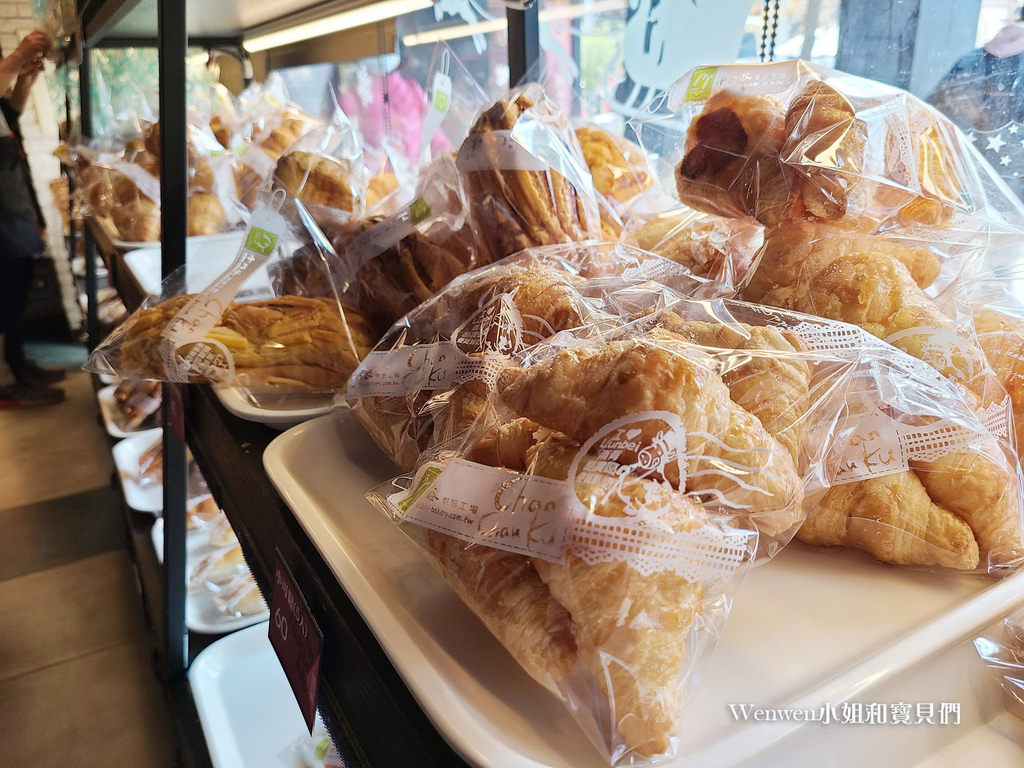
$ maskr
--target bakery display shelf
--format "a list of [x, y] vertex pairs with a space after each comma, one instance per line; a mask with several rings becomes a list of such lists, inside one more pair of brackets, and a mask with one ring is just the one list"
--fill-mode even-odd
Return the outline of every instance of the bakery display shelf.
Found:
[[[854, 551], [824, 553], [796, 543], [748, 574], [734, 598], [728, 624], [686, 711], [678, 765], [808, 764], [832, 748], [857, 757], [851, 765], [898, 757], [894, 765], [914, 765], [962, 735], [957, 729], [881, 730], [865, 743], [853, 727], [836, 730], [799, 722], [745, 724], [730, 716], [729, 703], [754, 702], [759, 706], [812, 711], [849, 702], [930, 701], [960, 702], [963, 731], [983, 729], [999, 690], [993, 685], [972, 687], [969, 672], [979, 662], [969, 640], [1024, 603], [1024, 572], [999, 580], [898, 571]], [[596, 766], [605, 764], [569, 716], [547, 692], [533, 684], [427, 562], [412, 541], [361, 498], [397, 471], [370, 443], [357, 420], [332, 418], [311, 421], [282, 435], [263, 454], [269, 476], [434, 723], [459, 752], [481, 766]]]
[[[324, 638], [318, 704], [323, 719], [344, 757], [347, 750], [349, 764], [373, 766], [407, 765], [411, 755], [420, 767], [464, 765], [462, 758], [447, 744], [411, 693], [373, 633], [313, 543], [274, 488], [263, 467], [263, 451], [280, 433], [270, 427], [236, 418], [225, 409], [209, 386], [198, 386], [189, 400], [186, 414], [190, 447], [218, 504], [225, 511], [237, 535], [246, 560], [265, 598], [271, 598], [270, 586], [278, 551], [293, 575]], [[353, 509], [364, 501], [352, 498]]]

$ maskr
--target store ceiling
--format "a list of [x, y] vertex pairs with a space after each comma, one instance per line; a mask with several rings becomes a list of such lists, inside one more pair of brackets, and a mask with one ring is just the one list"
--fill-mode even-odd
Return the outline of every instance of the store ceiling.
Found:
[[[354, 0], [350, 2], [324, 2], [320, 0], [186, 0], [187, 23], [190, 37], [239, 37], [243, 31], [295, 13], [322, 8], [325, 15], [346, 7], [364, 4]], [[157, 0], [93, 0], [92, 6], [103, 6], [102, 17], [111, 18], [112, 22], [103, 34], [103, 39], [107, 41], [128, 38], [155, 38], [157, 22]], [[94, 40], [101, 30], [94, 28], [86, 31]]]

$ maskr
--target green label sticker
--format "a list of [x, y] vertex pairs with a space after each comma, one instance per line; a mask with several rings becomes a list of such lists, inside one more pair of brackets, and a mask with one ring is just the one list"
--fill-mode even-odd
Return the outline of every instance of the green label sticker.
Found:
[[697, 68], [694, 73], [686, 90], [685, 97], [685, 102], [704, 101], [710, 96], [712, 86], [714, 82], [718, 66]]
[[417, 198], [409, 205], [411, 224], [415, 225], [427, 219], [431, 214], [431, 210], [426, 201], [421, 198]]
[[449, 104], [450, 97], [448, 93], [442, 91], [438, 91], [434, 93], [433, 108], [439, 112], [447, 112]]
[[273, 251], [276, 246], [278, 239], [277, 235], [257, 227], [251, 227], [247, 234], [245, 242], [245, 247], [250, 250], [265, 256], [269, 256]]
[[317, 760], [324, 760], [331, 745], [331, 741], [328, 737], [319, 742], [314, 752], [314, 755]]
[[432, 466], [426, 469], [418, 485], [411, 495], [397, 504], [397, 505], [402, 512], [407, 512], [408, 510], [433, 483], [442, 471], [440, 467]]

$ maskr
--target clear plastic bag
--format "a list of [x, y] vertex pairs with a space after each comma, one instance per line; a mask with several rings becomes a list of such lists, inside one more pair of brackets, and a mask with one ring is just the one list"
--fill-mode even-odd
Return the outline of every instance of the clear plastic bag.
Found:
[[452, 439], [470, 426], [496, 373], [513, 353], [561, 332], [597, 324], [601, 311], [581, 290], [588, 276], [640, 268], [642, 254], [623, 246], [610, 244], [597, 246], [565, 245], [526, 251], [456, 278], [442, 292], [402, 318], [389, 330], [349, 381], [346, 400], [381, 446], [397, 464], [408, 470], [430, 444]]
[[1024, 208], [953, 124], [931, 107], [901, 90], [797, 60], [759, 65], [732, 65], [696, 68], [676, 82], [658, 106], [661, 114], [635, 124], [644, 148], [659, 159], [661, 177], [693, 208], [732, 217], [753, 217], [770, 228], [794, 218], [836, 223], [867, 220], [873, 230], [907, 229], [926, 239], [930, 234], [946, 242], [983, 243], [997, 234], [1019, 236], [1024, 219]]
[[763, 227], [755, 223], [703, 213], [666, 199], [659, 188], [633, 202], [634, 206], [621, 235], [621, 241], [658, 255], [682, 265], [694, 274], [709, 280], [708, 288], [699, 298], [736, 297], [755, 263], [764, 239]]
[[457, 164], [464, 181], [470, 203], [482, 263], [495, 261], [526, 248], [565, 242], [601, 239], [601, 223], [592, 179], [577, 138], [567, 119], [547, 98], [538, 84], [532, 84], [512, 91], [483, 112], [459, 149]]
[[279, 249], [288, 253], [303, 244], [281, 215], [269, 208], [259, 208], [253, 217], [239, 253], [230, 267], [199, 293], [186, 292], [184, 269], [166, 280], [159, 295], [151, 296], [132, 317], [92, 353], [87, 369], [100, 373], [165, 381], [226, 383], [242, 387], [256, 403], [283, 397], [328, 394], [342, 388], [358, 363], [371, 348], [376, 338], [363, 314], [342, 304], [336, 296], [317, 298], [286, 295], [245, 303], [232, 301], [250, 280], [263, 279], [270, 286], [264, 266], [273, 262]]
[[162, 400], [161, 388], [159, 382], [128, 380], [120, 383], [114, 391], [115, 407], [112, 414], [116, 424], [122, 431], [135, 431], [140, 429], [145, 422], [159, 410]]

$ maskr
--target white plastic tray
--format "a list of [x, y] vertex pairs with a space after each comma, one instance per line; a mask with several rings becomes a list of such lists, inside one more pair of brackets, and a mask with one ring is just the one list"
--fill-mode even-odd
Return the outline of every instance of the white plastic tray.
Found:
[[106, 430], [110, 436], [119, 439], [130, 437], [146, 430], [138, 430], [126, 431], [117, 426], [114, 416], [116, 407], [116, 403], [114, 395], [118, 385], [112, 384], [101, 389], [97, 393], [97, 397], [101, 413]]
[[[984, 723], [973, 707], [970, 685], [948, 671], [966, 668], [973, 652], [963, 641], [1024, 602], [1024, 573], [995, 583], [986, 578], [956, 577], [884, 566], [857, 552], [826, 553], [793, 546], [749, 574], [737, 594], [722, 639], [685, 714], [686, 727], [676, 765], [801, 764], [832, 754], [836, 765], [860, 765], [845, 756], [871, 761], [873, 767], [914, 765]], [[353, 419], [342, 425], [333, 416], [305, 423], [279, 436], [263, 454], [268, 474], [366, 620], [422, 707], [451, 745], [473, 764], [491, 766], [598, 766], [606, 763], [556, 700], [526, 676], [440, 578], [407, 538], [360, 497], [377, 484], [398, 474]], [[736, 723], [727, 704], [809, 708], [852, 701], [899, 701], [900, 686], [910, 679], [916, 686], [902, 692], [914, 701], [961, 701], [963, 726], [943, 729], [839, 726], [829, 729], [803, 723]]]
[[[229, 266], [237, 254], [245, 233], [240, 231], [213, 236], [190, 238], [186, 241], [187, 292], [194, 293], [204, 289]], [[152, 294], [158, 292], [161, 281], [161, 245], [157, 244], [147, 244], [125, 254], [124, 261], [145, 293]], [[261, 268], [247, 281], [237, 300], [267, 298], [272, 295], [269, 276], [265, 268]]]
[[268, 638], [266, 626], [256, 626], [230, 635], [212, 644], [197, 655], [188, 673], [192, 692], [213, 765], [217, 768], [280, 768], [285, 765], [277, 757], [308, 733], [290, 687]]
[[331, 410], [333, 398], [329, 396], [302, 398], [289, 398], [283, 401], [281, 407], [277, 408], [254, 404], [241, 389], [219, 385], [213, 388], [221, 403], [228, 411], [242, 419], [262, 423], [275, 428], [283, 430], [317, 417], [328, 414]]
[[[232, 632], [269, 620], [269, 610], [245, 617], [226, 617], [218, 609], [213, 595], [206, 591], [189, 589], [186, 594], [186, 626], [190, 631], [205, 634], [218, 634]], [[206, 541], [202, 531], [188, 533], [186, 543], [187, 549], [186, 572], [186, 582], [203, 557], [213, 550]], [[164, 539], [162, 519], [158, 519], [151, 530], [151, 537], [158, 560], [162, 563]]]
[[140, 485], [138, 476], [139, 460], [142, 454], [162, 433], [162, 429], [158, 427], [133, 434], [115, 445], [112, 450], [114, 462], [120, 478], [125, 499], [129, 507], [138, 511], [156, 514], [161, 514], [163, 500], [161, 484]]

